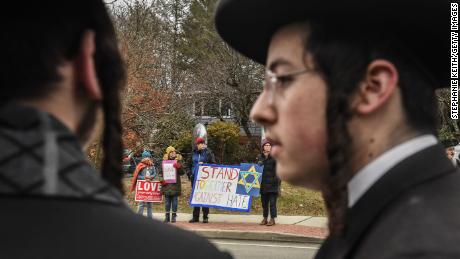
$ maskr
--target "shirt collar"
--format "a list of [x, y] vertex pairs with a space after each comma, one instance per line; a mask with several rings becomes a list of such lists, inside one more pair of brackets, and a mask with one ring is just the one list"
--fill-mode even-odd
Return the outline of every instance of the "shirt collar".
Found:
[[406, 158], [422, 150], [436, 144], [438, 142], [435, 136], [428, 134], [413, 138], [398, 145], [385, 152], [381, 155], [358, 171], [348, 183], [348, 207], [352, 207], [365, 193], [371, 186], [393, 167]]

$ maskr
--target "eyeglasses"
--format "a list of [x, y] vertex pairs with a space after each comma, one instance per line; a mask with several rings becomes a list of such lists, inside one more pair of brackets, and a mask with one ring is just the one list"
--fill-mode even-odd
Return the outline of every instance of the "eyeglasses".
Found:
[[264, 84], [264, 88], [268, 91], [269, 97], [269, 104], [273, 104], [274, 103], [275, 91], [278, 89], [287, 87], [297, 76], [311, 72], [315, 70], [309, 69], [303, 69], [303, 70], [281, 75], [277, 75], [273, 72], [270, 70], [266, 70], [265, 80]]

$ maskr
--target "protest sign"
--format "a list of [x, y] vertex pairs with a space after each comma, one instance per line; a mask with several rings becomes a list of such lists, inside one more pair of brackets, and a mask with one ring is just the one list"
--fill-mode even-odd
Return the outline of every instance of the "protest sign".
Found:
[[138, 180], [137, 182], [135, 196], [135, 201], [153, 202], [157, 203], [162, 202], [162, 195], [160, 192], [161, 185], [159, 181], [154, 181]]
[[240, 167], [240, 171], [237, 189], [236, 192], [237, 194], [255, 196], [253, 197], [258, 197], [260, 194], [261, 183], [262, 179], [263, 167], [256, 164], [241, 163]]
[[249, 212], [252, 199], [250, 195], [242, 195], [236, 193], [240, 171], [240, 166], [231, 166], [207, 164], [203, 164], [199, 166], [195, 180], [190, 201], [191, 206], [199, 206], [247, 212]]
[[177, 171], [175, 167], [174, 169], [174, 164], [178, 163], [177, 162], [176, 160], [165, 160], [162, 162], [163, 176], [163, 180], [167, 183], [176, 183], [176, 175]]

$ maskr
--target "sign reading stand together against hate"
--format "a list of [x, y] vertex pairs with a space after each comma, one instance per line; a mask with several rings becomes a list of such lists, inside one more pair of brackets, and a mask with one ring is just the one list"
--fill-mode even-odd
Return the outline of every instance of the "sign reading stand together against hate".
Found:
[[[236, 211], [249, 212], [252, 201], [252, 194], [258, 194], [257, 188], [260, 190], [260, 184], [254, 183], [256, 184], [249, 183], [251, 177], [243, 176], [246, 172], [247, 174], [254, 165], [255, 173], [260, 173], [257, 178], [251, 178], [256, 182], [261, 180], [261, 168], [253, 164], [242, 164], [242, 167], [238, 166], [233, 166], [209, 164], [204, 164], [199, 166], [195, 180], [190, 201], [191, 206], [200, 206]], [[249, 171], [240, 171], [241, 168]], [[258, 168], [260, 171], [256, 172]]]

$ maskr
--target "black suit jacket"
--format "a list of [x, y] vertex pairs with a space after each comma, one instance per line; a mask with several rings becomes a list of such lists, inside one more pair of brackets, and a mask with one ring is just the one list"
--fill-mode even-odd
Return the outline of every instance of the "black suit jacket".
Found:
[[178, 228], [173, 225], [135, 215], [131, 210], [124, 206], [90, 200], [77, 199], [33, 198], [10, 197], [0, 196], [1, 211], [0, 216], [0, 258], [5, 259], [100, 259], [107, 258], [122, 259], [171, 258], [230, 259], [230, 255], [218, 251], [210, 242], [195, 234]]
[[48, 114], [32, 108], [9, 104], [0, 107], [0, 259], [64, 259], [100, 259], [104, 258], [117, 259], [137, 258], [141, 259], [152, 258], [198, 258], [202, 259], [231, 258], [229, 254], [223, 253], [202, 237], [170, 225], [134, 214], [126, 205], [121, 193], [113, 188], [89, 165], [76, 137], [59, 121]]
[[460, 258], [460, 173], [445, 156], [443, 148], [439, 145], [435, 145], [419, 152], [404, 160], [391, 169], [368, 190], [347, 213], [347, 224], [345, 233], [342, 237], [331, 236], [327, 238], [316, 256], [317, 259], [352, 258], [368, 259], [393, 258]]

